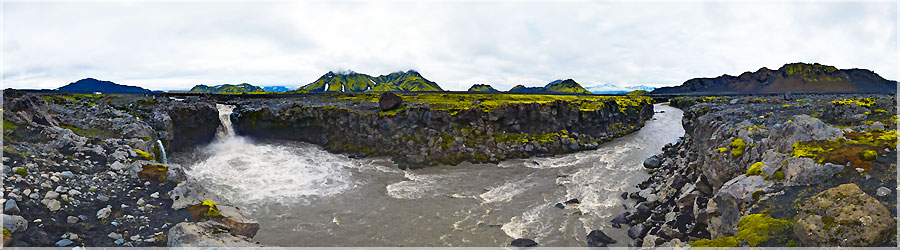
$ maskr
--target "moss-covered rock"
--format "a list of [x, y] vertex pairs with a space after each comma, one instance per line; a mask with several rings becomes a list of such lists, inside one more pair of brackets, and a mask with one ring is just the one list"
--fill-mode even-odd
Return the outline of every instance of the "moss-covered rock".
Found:
[[890, 211], [877, 200], [865, 193], [856, 184], [845, 184], [826, 190], [804, 201], [799, 208], [799, 218], [792, 230], [806, 246], [876, 246], [896, 236], [896, 219], [892, 217]]
[[168, 166], [161, 164], [145, 164], [142, 169], [138, 174], [140, 179], [148, 180], [152, 180], [161, 182], [165, 182], [167, 180]]
[[689, 243], [693, 247], [728, 247], [749, 246], [753, 247], [758, 246], [769, 241], [772, 236], [780, 233], [791, 227], [791, 222], [786, 220], [781, 220], [772, 218], [764, 214], [750, 214], [742, 218], [738, 223], [738, 232], [733, 236], [723, 237], [712, 239], [702, 239]]

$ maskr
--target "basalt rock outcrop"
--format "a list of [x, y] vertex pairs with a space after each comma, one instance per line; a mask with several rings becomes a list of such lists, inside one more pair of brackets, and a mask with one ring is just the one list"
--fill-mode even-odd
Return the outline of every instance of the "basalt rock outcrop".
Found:
[[393, 112], [381, 112], [355, 107], [346, 107], [296, 102], [280, 102], [249, 100], [238, 104], [232, 117], [237, 134], [264, 139], [287, 139], [317, 144], [332, 152], [346, 153], [359, 156], [389, 156], [402, 167], [419, 167], [438, 164], [456, 164], [463, 161], [476, 162], [495, 162], [505, 159], [564, 153], [595, 148], [600, 143], [639, 129], [652, 116], [653, 110], [649, 100], [632, 105], [619, 106], [615, 101], [608, 100], [597, 110], [581, 111], [577, 105], [566, 101], [557, 101], [546, 103], [514, 103], [497, 107], [487, 112], [477, 107], [456, 112], [435, 109], [404, 101], [406, 108]]
[[[896, 246], [896, 197], [891, 195], [875, 196], [881, 189], [883, 194], [897, 189], [896, 172], [896, 98], [890, 95], [782, 95], [776, 96], [712, 97], [674, 98], [670, 104], [685, 110], [683, 121], [686, 133], [681, 140], [664, 148], [663, 153], [654, 157], [660, 164], [646, 164], [651, 177], [639, 185], [641, 191], [631, 195], [635, 202], [632, 208], [611, 223], [631, 227], [633, 246], [651, 247], [672, 245], [676, 242], [687, 243], [694, 247], [819, 246]], [[853, 110], [861, 118], [852, 120], [841, 119], [845, 110]]]
[[169, 193], [174, 191], [178, 183], [189, 183], [179, 164], [163, 164], [157, 138], [170, 148], [198, 147], [209, 141], [219, 124], [213, 103], [202, 99], [175, 100], [154, 95], [65, 95], [49, 94], [39, 95], [7, 90], [4, 94], [3, 141], [4, 214], [4, 226], [4, 246], [22, 247], [127, 246], [166, 246], [180, 238], [168, 239], [172, 227], [184, 223], [217, 223], [244, 238], [251, 237], [259, 227], [225, 205], [220, 206], [221, 213], [212, 220], [194, 217], [184, 208], [175, 206]]

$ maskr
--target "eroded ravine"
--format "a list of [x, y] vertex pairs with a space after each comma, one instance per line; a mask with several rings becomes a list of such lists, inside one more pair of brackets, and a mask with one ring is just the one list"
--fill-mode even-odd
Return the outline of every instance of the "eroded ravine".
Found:
[[[622, 229], [612, 228], [608, 222], [614, 216], [622, 213], [627, 202], [618, 196], [625, 191], [637, 191], [634, 185], [648, 177], [640, 165], [644, 159], [660, 152], [663, 145], [676, 141], [684, 132], [681, 123], [682, 110], [655, 104], [656, 115], [639, 131], [603, 144], [598, 149], [551, 157], [511, 160], [495, 164], [462, 164], [455, 166], [440, 166], [408, 171], [400, 170], [386, 159], [355, 159], [329, 153], [314, 145], [294, 142], [254, 142], [246, 138], [233, 136], [233, 131], [224, 130], [213, 144], [197, 150], [193, 155], [184, 155], [171, 159], [187, 166], [187, 174], [245, 211], [248, 216], [259, 221], [261, 228], [255, 240], [267, 245], [290, 246], [505, 246], [514, 238], [531, 238], [545, 246], [585, 246], [585, 236], [590, 230], [600, 229], [621, 242], [614, 246], [625, 246], [628, 238]], [[580, 200], [580, 204], [556, 208], [554, 204], [574, 198]], [[231, 111], [225, 106], [219, 106], [220, 112]]]

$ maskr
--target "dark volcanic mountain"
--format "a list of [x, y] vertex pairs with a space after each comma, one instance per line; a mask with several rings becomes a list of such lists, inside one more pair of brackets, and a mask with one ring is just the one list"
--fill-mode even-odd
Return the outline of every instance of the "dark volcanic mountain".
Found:
[[734, 93], [741, 94], [775, 93], [784, 92], [845, 92], [868, 93], [896, 93], [897, 82], [884, 79], [874, 72], [864, 69], [838, 69], [832, 66], [817, 64], [795, 63], [785, 65], [774, 71], [764, 67], [755, 72], [746, 72], [738, 76], [725, 75], [713, 78], [696, 78], [688, 80], [679, 86], [658, 88], [650, 93], [655, 94], [730, 94]]
[[518, 85], [509, 90], [508, 92], [513, 93], [567, 93], [588, 94], [592, 94], [578, 83], [571, 79], [566, 80], [557, 80], [549, 83], [544, 87], [526, 87], [522, 85]]
[[298, 89], [298, 92], [310, 93], [321, 92], [364, 92], [368, 91], [379, 92], [387, 92], [389, 91], [404, 92], [443, 91], [437, 84], [426, 79], [413, 69], [405, 72], [396, 72], [386, 75], [375, 77], [364, 74], [354, 72], [342, 73], [328, 72], [317, 80], [309, 84]]
[[113, 82], [99, 80], [92, 78], [86, 78], [69, 84], [59, 88], [58, 91], [63, 92], [69, 92], [88, 93], [92, 92], [113, 93], [150, 93], [151, 91], [140, 87], [123, 85], [117, 84]]

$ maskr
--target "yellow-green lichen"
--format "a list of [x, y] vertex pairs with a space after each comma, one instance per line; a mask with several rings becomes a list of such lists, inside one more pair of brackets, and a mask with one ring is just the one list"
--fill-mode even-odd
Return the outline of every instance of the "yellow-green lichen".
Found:
[[165, 182], [167, 179], [168, 166], [160, 164], [146, 164], [138, 174], [140, 179], [151, 180], [155, 180], [161, 182]]
[[728, 145], [731, 149], [731, 153], [732, 157], [736, 158], [742, 156], [746, 147], [746, 144], [743, 139], [742, 139], [736, 138], [738, 139], [735, 139]]
[[716, 151], [719, 153], [723, 153], [728, 151], [728, 148], [724, 147], [720, 147], [722, 148], [718, 148]]
[[843, 105], [850, 105], [854, 104], [863, 107], [870, 107], [875, 103], [875, 99], [873, 98], [865, 98], [861, 99], [849, 99], [834, 101], [832, 101], [832, 104], [836, 106]]
[[773, 175], [773, 178], [777, 180], [784, 180], [785, 178], [785, 173], [783, 171], [779, 170], [780, 171], [776, 171]]
[[25, 176], [29, 175], [29, 173], [26, 168], [20, 167], [16, 170], [16, 174], [20, 175], [21, 176]]
[[737, 247], [745, 244], [749, 246], [754, 247], [766, 242], [775, 234], [783, 232], [792, 225], [791, 221], [775, 219], [763, 214], [750, 214], [742, 218], [738, 223], [738, 231], [736, 235], [708, 240], [704, 239], [689, 243], [694, 247]]
[[763, 163], [761, 162], [756, 162], [749, 168], [748, 169], [745, 175], [748, 176], [759, 175], [763, 175], [762, 171]]
[[[897, 132], [896, 130], [885, 131], [881, 130], [872, 130], [865, 132], [858, 132], [854, 131], [846, 132], [843, 137], [832, 140], [806, 141], [797, 141], [793, 146], [792, 157], [800, 157], [811, 158], [817, 163], [822, 164], [827, 162], [835, 164], [841, 164], [852, 163], [854, 167], [864, 169], [867, 171], [873, 166], [869, 159], [875, 159], [866, 157], [877, 156], [878, 151], [896, 148]], [[866, 155], [866, 150], [870, 150], [869, 155]]]
[[140, 158], [146, 160], [154, 160], [154, 158], [151, 154], [141, 150], [135, 149], [134, 151], [138, 156]]

